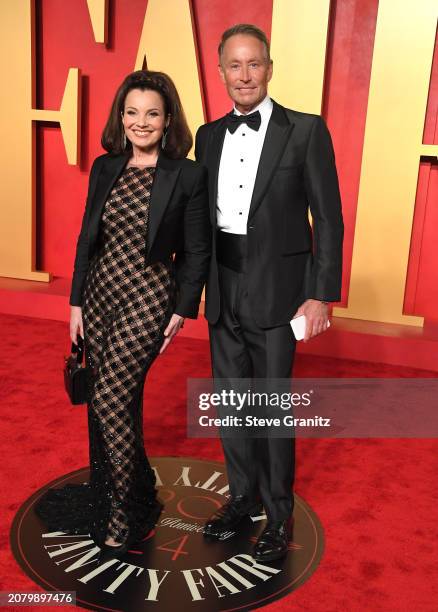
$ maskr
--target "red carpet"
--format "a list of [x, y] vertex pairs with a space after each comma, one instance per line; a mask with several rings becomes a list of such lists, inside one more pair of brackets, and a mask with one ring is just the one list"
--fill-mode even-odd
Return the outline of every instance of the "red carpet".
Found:
[[[417, 608], [425, 612], [438, 610], [438, 527], [438, 440], [353, 440], [298, 440], [296, 492], [313, 507], [325, 528], [326, 548], [319, 568], [306, 584], [284, 599], [265, 607], [268, 611], [307, 610], [314, 612], [355, 611], [410, 611]], [[1, 439], [3, 443], [1, 482], [2, 503], [1, 555], [0, 560], [1, 590], [41, 590], [24, 575], [9, 551], [9, 531], [12, 519], [22, 502], [41, 486], [58, 476], [87, 465], [86, 413], [83, 407], [71, 407], [63, 390], [62, 377], [62, 354], [70, 349], [66, 323], [0, 314], [1, 351], [0, 394], [2, 402]], [[149, 455], [181, 455], [223, 460], [218, 440], [186, 440], [185, 435], [185, 386], [187, 377], [207, 377], [210, 373], [208, 342], [180, 337], [152, 368], [146, 384], [145, 407], [145, 440]], [[299, 355], [295, 366], [295, 376], [330, 377], [436, 377], [435, 373], [383, 365]], [[38, 607], [25, 610], [55, 609]]]

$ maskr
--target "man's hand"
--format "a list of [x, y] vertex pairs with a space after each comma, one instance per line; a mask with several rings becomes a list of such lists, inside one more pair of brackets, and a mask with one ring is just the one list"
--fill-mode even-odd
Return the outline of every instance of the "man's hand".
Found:
[[303, 341], [306, 342], [310, 339], [326, 330], [328, 326], [328, 306], [326, 302], [313, 299], [308, 299], [299, 307], [293, 318], [297, 318], [298, 316], [305, 315], [306, 319], [306, 327]]
[[184, 321], [184, 317], [174, 313], [171, 318], [169, 323], [164, 332], [165, 339], [161, 347], [159, 354], [162, 354], [183, 325]]

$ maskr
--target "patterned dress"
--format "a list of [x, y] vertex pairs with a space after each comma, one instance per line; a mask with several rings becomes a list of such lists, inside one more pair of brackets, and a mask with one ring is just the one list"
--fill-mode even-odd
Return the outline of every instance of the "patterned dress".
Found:
[[47, 522], [51, 518], [51, 527], [78, 533], [87, 528], [100, 545], [110, 536], [120, 543], [139, 540], [153, 527], [162, 507], [156, 499], [155, 476], [146, 456], [143, 443], [142, 402], [143, 388], [146, 372], [157, 355], [164, 339], [163, 333], [173, 311], [175, 295], [175, 284], [172, 260], [145, 266], [150, 195], [156, 168], [126, 167], [116, 183], [105, 205], [100, 226], [98, 247], [90, 263], [84, 287], [82, 312], [87, 361], [92, 373], [90, 381], [88, 409], [91, 478], [89, 483], [80, 487], [71, 486], [54, 492], [39, 504], [38, 514]]

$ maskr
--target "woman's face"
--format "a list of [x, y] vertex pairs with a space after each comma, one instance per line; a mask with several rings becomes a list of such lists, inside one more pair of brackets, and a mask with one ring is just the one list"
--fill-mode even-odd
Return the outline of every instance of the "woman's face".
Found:
[[138, 148], [146, 151], [150, 151], [159, 148], [164, 129], [169, 124], [169, 117], [165, 116], [164, 102], [160, 94], [152, 90], [131, 89], [128, 93], [125, 99], [124, 111], [122, 118], [126, 136], [131, 142], [134, 148]]

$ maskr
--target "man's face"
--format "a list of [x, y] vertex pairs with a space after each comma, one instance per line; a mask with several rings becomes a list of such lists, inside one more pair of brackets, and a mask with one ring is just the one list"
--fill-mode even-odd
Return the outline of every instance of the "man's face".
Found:
[[241, 112], [245, 113], [249, 112], [255, 107], [266, 97], [268, 84], [272, 76], [272, 61], [267, 59], [265, 46], [258, 38], [248, 35], [239, 34], [233, 36], [226, 41], [220, 61], [219, 70], [220, 75], [226, 86], [229, 95], [234, 102], [237, 109]]

